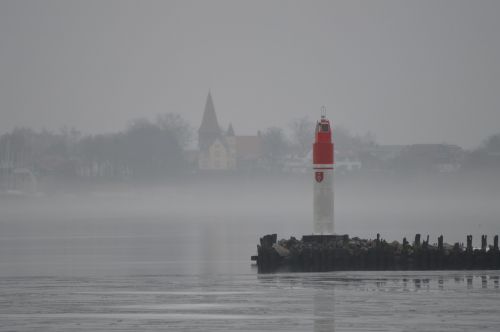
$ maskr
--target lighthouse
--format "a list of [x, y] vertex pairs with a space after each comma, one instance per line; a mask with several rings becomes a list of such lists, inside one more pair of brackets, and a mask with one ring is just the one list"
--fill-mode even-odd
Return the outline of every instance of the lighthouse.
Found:
[[315, 140], [313, 144], [313, 156], [314, 210], [314, 220], [313, 218], [314, 233], [319, 235], [326, 234], [333, 234], [334, 230], [334, 195], [333, 191], [334, 173], [334, 147], [332, 137], [332, 131], [330, 122], [326, 117], [326, 112], [324, 106], [322, 109], [321, 119], [317, 122], [315, 132]]

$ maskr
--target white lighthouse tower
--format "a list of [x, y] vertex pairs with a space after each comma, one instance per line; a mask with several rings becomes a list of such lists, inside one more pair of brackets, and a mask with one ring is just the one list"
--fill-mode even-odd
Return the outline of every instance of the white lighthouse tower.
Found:
[[326, 112], [323, 106], [322, 111], [321, 119], [317, 122], [315, 132], [315, 140], [313, 145], [314, 201], [314, 234], [322, 235], [333, 234], [334, 230], [334, 194], [333, 190], [334, 176], [334, 147], [332, 137], [332, 131], [330, 122], [326, 117]]

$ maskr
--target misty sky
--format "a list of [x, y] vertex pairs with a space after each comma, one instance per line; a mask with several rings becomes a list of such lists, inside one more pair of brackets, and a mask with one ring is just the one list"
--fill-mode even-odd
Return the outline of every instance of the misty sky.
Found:
[[232, 122], [237, 134], [253, 134], [259, 129], [274, 125], [286, 127], [294, 117], [308, 115], [313, 119], [318, 116], [321, 105], [325, 105], [332, 120], [356, 133], [373, 132], [381, 144], [447, 142], [473, 148], [489, 135], [500, 131], [500, 1], [251, 1], [0, 1], [0, 134], [17, 126], [56, 129], [64, 125], [75, 126], [87, 133], [115, 131], [124, 128], [128, 120], [168, 112], [180, 113], [195, 126], [199, 126], [207, 92], [211, 89], [221, 125]]

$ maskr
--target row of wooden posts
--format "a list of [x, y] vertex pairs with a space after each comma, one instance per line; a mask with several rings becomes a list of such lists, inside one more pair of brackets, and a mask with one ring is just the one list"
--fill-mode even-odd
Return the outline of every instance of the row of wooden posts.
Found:
[[[429, 244], [429, 234], [427, 237], [420, 245], [421, 238], [421, 234], [415, 234], [414, 247], [419, 247], [426, 248]], [[472, 239], [473, 239], [472, 235], [467, 235], [466, 240], [466, 251], [473, 251]], [[487, 235], [481, 235], [481, 250], [485, 252], [488, 248], [487, 239]], [[444, 238], [442, 234], [438, 238], [438, 242], [437, 246], [439, 250], [444, 250]], [[498, 251], [499, 249], [498, 235], [495, 235], [492, 250]], [[407, 247], [409, 244], [405, 236], [403, 239], [403, 247]], [[377, 241], [380, 241], [380, 234], [377, 234]], [[458, 242], [454, 246], [461, 246]]]

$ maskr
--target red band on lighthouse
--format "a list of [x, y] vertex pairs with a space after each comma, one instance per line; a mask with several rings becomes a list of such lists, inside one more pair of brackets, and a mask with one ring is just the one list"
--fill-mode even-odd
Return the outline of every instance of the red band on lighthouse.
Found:
[[313, 144], [313, 164], [333, 164], [334, 162], [333, 149], [333, 143], [325, 143], [319, 142]]
[[332, 138], [332, 132], [329, 120], [322, 116], [321, 120], [317, 122], [315, 134], [315, 141], [313, 145], [313, 164], [334, 164], [334, 150]]

